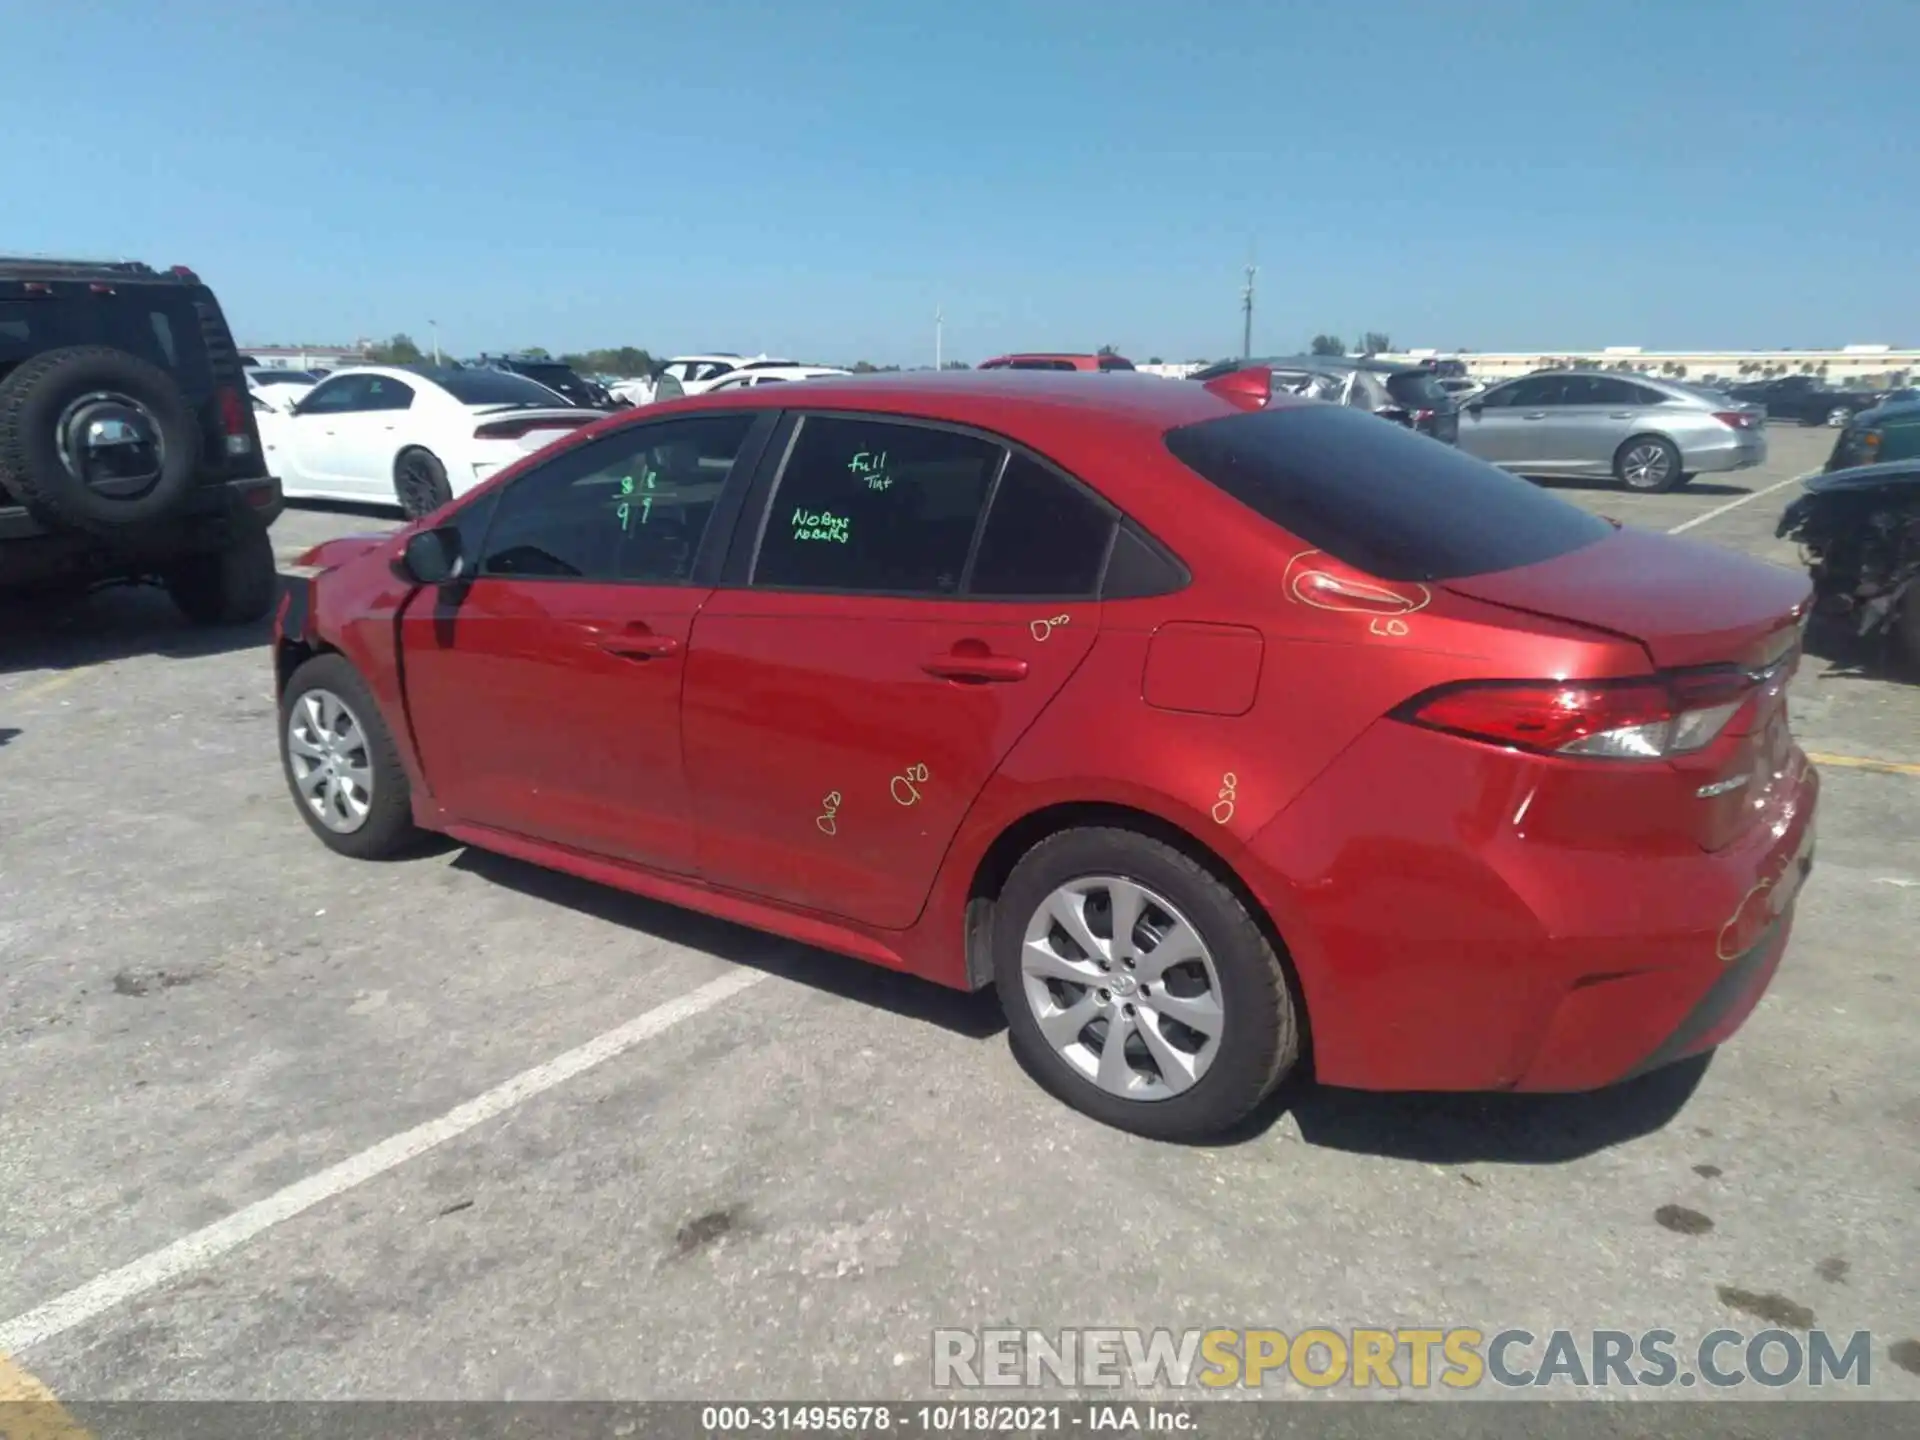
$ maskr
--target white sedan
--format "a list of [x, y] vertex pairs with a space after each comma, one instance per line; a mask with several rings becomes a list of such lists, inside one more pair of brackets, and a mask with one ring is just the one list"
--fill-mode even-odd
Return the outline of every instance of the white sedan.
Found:
[[411, 518], [422, 516], [475, 487], [499, 469], [604, 415], [603, 411], [570, 406], [545, 386], [513, 374], [481, 368], [361, 367], [338, 371], [317, 385], [288, 412], [255, 410], [267, 462], [288, 497], [398, 504]]
[[717, 393], [778, 383], [785, 383], [823, 377], [843, 377], [854, 373], [840, 368], [791, 364], [757, 365], [745, 367], [709, 385], [706, 393]]

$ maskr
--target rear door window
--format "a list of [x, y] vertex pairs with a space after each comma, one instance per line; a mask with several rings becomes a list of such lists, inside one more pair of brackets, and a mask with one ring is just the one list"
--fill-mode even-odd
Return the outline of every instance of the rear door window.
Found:
[[1533, 564], [1582, 548], [1613, 533], [1610, 523], [1450, 446], [1346, 408], [1292, 407], [1215, 419], [1175, 429], [1166, 436], [1167, 447], [1185, 465], [1257, 514], [1332, 557], [1383, 579], [1441, 581]]
[[983, 437], [928, 426], [851, 417], [809, 416], [802, 422], [767, 511], [751, 584], [764, 587], [884, 594], [958, 595], [978, 524], [1006, 450]]
[[995, 490], [979, 549], [966, 587], [968, 596], [1086, 598], [1096, 594], [1116, 521], [1107, 507], [1070, 481], [1027, 456], [1013, 453]]

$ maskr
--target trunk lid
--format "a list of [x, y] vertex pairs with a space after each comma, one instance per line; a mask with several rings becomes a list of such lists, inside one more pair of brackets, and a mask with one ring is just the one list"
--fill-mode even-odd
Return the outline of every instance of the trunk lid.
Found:
[[1638, 641], [1658, 668], [1666, 669], [1718, 664], [1753, 666], [1768, 663], [1791, 645], [1812, 593], [1806, 576], [1746, 557], [1718, 546], [1624, 526], [1611, 537], [1549, 561], [1512, 570], [1448, 580], [1445, 587], [1469, 597], [1519, 611], [1574, 622]]

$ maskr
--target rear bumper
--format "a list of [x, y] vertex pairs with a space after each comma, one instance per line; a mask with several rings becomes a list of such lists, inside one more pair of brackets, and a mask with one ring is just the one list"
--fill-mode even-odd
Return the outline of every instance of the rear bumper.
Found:
[[1716, 437], [1710, 440], [1690, 443], [1683, 448], [1683, 470], [1688, 473], [1721, 473], [1754, 467], [1765, 463], [1768, 457], [1768, 448], [1763, 426], [1755, 426], [1752, 430], [1737, 431], [1728, 429], [1724, 438]]
[[[1757, 1004], [1787, 944], [1798, 887], [1810, 867], [1819, 781], [1798, 753], [1755, 828], [1724, 850], [1670, 849], [1664, 854], [1580, 848], [1521, 820], [1534, 778], [1502, 765], [1477, 769], [1412, 727], [1389, 725], [1368, 733], [1253, 840], [1248, 880], [1275, 920], [1299, 973], [1318, 1078], [1331, 1085], [1372, 1090], [1587, 1091], [1720, 1044]], [[1515, 779], [1510, 788], [1489, 780], [1501, 768]]]

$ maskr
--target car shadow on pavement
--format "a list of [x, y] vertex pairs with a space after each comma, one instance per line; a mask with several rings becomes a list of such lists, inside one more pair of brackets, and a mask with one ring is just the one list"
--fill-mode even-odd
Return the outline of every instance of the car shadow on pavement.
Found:
[[197, 626], [184, 618], [161, 589], [144, 585], [117, 585], [86, 594], [41, 599], [0, 601], [0, 675], [40, 669], [71, 670], [141, 654], [191, 658], [266, 645], [271, 633], [268, 620], [237, 626]]
[[1561, 1094], [1472, 1093], [1378, 1093], [1324, 1087], [1307, 1082], [1286, 1085], [1240, 1127], [1223, 1139], [1230, 1144], [1258, 1138], [1283, 1113], [1291, 1112], [1306, 1143], [1325, 1148], [1440, 1165], [1469, 1163], [1554, 1164], [1581, 1158], [1665, 1128], [1682, 1110], [1702, 1081], [1711, 1061], [1711, 1051], [1599, 1091]]
[[18, 728], [0, 727], [0, 748], [3, 748], [23, 732]]
[[1817, 613], [1806, 629], [1803, 644], [1808, 655], [1826, 663], [1827, 669], [1818, 677], [1823, 680], [1868, 680], [1912, 683], [1918, 676], [1908, 670], [1898, 653], [1898, 646], [1888, 633], [1862, 637], [1838, 617]]
[[452, 861], [455, 867], [525, 895], [706, 953], [909, 1019], [930, 1023], [972, 1039], [988, 1039], [1004, 1030], [1005, 1024], [992, 990], [970, 995], [872, 964], [479, 849], [468, 847]]

